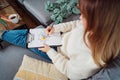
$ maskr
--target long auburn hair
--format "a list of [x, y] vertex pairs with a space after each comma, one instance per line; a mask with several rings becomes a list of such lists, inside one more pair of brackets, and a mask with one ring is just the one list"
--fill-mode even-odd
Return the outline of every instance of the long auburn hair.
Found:
[[[85, 30], [84, 36], [84, 40], [86, 43], [85, 38], [86, 34], [88, 39], [88, 40], [90, 44], [90, 48], [92, 51], [92, 55], [94, 60], [96, 64], [102, 67], [106, 66], [110, 61], [117, 57], [120, 50], [120, 0], [79, 0], [79, 6], [81, 13], [85, 18], [87, 22], [87, 26]], [[88, 36], [87, 34], [88, 32]]]

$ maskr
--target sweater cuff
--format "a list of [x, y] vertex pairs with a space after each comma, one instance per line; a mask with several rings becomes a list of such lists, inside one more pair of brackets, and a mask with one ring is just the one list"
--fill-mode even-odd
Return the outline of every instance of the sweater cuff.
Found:
[[50, 58], [50, 59], [54, 60], [53, 59], [57, 54], [57, 52], [53, 49], [51, 48], [47, 53], [47, 54]]

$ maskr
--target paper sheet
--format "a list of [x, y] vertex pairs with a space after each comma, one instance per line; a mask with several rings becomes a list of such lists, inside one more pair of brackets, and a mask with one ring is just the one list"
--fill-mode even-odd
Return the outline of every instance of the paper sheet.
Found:
[[39, 47], [43, 47], [43, 44], [46, 44], [50, 46], [56, 46], [63, 45], [61, 43], [62, 39], [60, 33], [54, 33], [50, 35], [48, 35], [45, 33], [45, 29], [44, 28], [41, 28], [37, 29], [30, 29], [29, 33], [31, 34], [32, 38], [28, 38], [33, 40], [29, 40], [28, 44], [28, 48]]

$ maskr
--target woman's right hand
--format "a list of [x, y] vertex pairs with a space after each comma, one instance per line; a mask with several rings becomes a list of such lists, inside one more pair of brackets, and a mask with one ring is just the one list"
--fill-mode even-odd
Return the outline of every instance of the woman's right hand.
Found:
[[48, 26], [46, 29], [46, 33], [49, 35], [53, 33], [55, 31], [54, 27]]

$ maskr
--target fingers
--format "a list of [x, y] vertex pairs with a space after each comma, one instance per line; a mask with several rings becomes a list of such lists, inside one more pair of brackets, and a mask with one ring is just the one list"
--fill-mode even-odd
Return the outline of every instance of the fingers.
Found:
[[43, 51], [45, 49], [43, 48], [39, 48], [37, 49]]
[[49, 33], [50, 35], [54, 32], [54, 28], [52, 28]]
[[46, 32], [48, 35], [51, 29], [51, 27], [49, 25], [46, 29]]
[[39, 50], [43, 50], [48, 46], [46, 44], [43, 44], [43, 48], [38, 48]]
[[51, 28], [49, 25], [46, 29], [46, 33], [49, 35], [53, 33], [54, 31], [54, 27]]
[[44, 44], [44, 48], [37, 48], [40, 50], [44, 52], [48, 52], [50, 49], [50, 47], [48, 45]]

